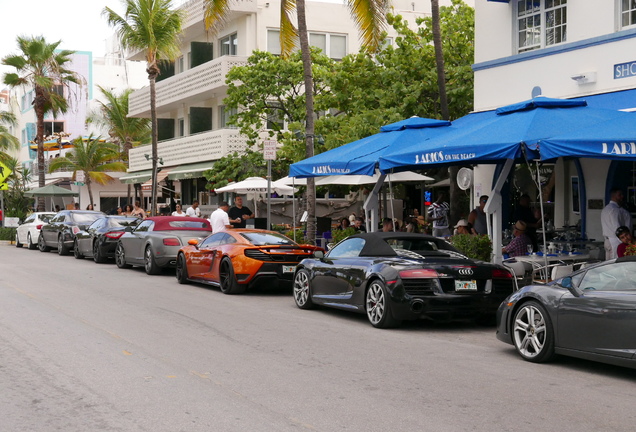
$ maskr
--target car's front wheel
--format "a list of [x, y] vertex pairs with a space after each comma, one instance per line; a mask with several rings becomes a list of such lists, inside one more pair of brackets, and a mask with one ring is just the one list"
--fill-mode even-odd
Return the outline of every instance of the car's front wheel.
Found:
[[184, 254], [180, 253], [177, 258], [176, 267], [176, 276], [178, 283], [183, 284], [188, 283], [188, 273], [186, 260]]
[[388, 297], [387, 291], [383, 282], [377, 279], [370, 283], [370, 285], [367, 291], [365, 304], [368, 320], [375, 328], [389, 328], [394, 327], [400, 324], [400, 321], [395, 319], [391, 313], [391, 306]]
[[311, 296], [310, 281], [310, 276], [309, 272], [305, 269], [299, 269], [294, 278], [293, 290], [294, 298], [296, 304], [299, 308], [304, 309], [312, 309], [314, 306]]
[[38, 238], [38, 247], [41, 252], [48, 252], [52, 249], [48, 246], [47, 246], [42, 233], [41, 232]]
[[121, 269], [129, 268], [132, 266], [129, 264], [127, 264], [125, 255], [125, 251], [123, 245], [119, 242], [116, 247], [115, 255], [115, 259], [117, 267]]
[[237, 282], [232, 264], [229, 258], [224, 258], [220, 264], [220, 288], [222, 293], [227, 294], [238, 294], [244, 292], [245, 288], [244, 286], [238, 284]]
[[37, 243], [33, 243], [31, 235], [32, 234], [28, 233], [27, 238], [27, 243], [28, 249], [33, 250], [37, 248], [38, 247]]
[[523, 359], [532, 362], [543, 362], [548, 361], [554, 357], [554, 338], [553, 327], [550, 318], [545, 309], [539, 302], [533, 301], [529, 301], [521, 306], [515, 313], [513, 324], [513, 341], [516, 349]]
[[73, 250], [73, 254], [76, 259], [83, 259], [84, 257], [80, 250], [78, 241], [77, 238], [74, 242]]
[[161, 269], [156, 263], [152, 249], [149, 245], [145, 250], [144, 259], [144, 266], [145, 270], [148, 275], [155, 275], [160, 273]]

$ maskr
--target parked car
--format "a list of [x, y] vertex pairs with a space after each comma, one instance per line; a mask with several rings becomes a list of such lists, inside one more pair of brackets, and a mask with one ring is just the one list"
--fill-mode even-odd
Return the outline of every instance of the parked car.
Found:
[[115, 253], [115, 260], [118, 268], [128, 268], [132, 266], [144, 266], [146, 273], [150, 275], [160, 273], [163, 267], [175, 267], [177, 254], [180, 248], [185, 245], [192, 239], [198, 240], [208, 236], [212, 230], [208, 220], [199, 218], [171, 216], [159, 216], [146, 218], [134, 228], [128, 227], [118, 241]]
[[272, 231], [252, 229], [234, 229], [213, 234], [199, 242], [193, 241], [180, 249], [177, 258], [176, 278], [181, 284], [191, 281], [219, 286], [224, 294], [238, 294], [258, 284], [272, 286], [287, 282], [291, 286], [296, 265], [304, 259], [312, 256], [314, 252], [323, 249], [310, 245], [300, 245], [283, 235]]
[[298, 266], [295, 274], [293, 292], [296, 305], [303, 310], [319, 305], [366, 314], [373, 327], [386, 328], [397, 326], [403, 321], [423, 318], [434, 319], [479, 318], [493, 321], [500, 302], [513, 291], [513, 279], [511, 273], [502, 266], [469, 259], [460, 253], [446, 241], [428, 235], [396, 232], [374, 232], [356, 234], [345, 239], [336, 245], [324, 256], [318, 252], [314, 258], [302, 261]]
[[582, 268], [569, 275], [544, 285], [529, 285], [515, 292], [502, 302], [497, 314], [497, 339], [513, 345], [523, 359], [532, 362], [547, 362], [559, 354], [618, 365], [636, 368], [636, 256], [627, 256]]
[[57, 249], [59, 255], [67, 255], [73, 246], [75, 238], [75, 234], [82, 230], [84, 230], [98, 218], [106, 215], [102, 212], [97, 211], [75, 210], [62, 210], [52, 217], [49, 222], [41, 227], [40, 234], [38, 238], [38, 248], [43, 252], [47, 252], [52, 249]]
[[135, 227], [141, 220], [136, 217], [113, 215], [100, 217], [84, 230], [78, 232], [75, 236], [74, 251], [74, 255], [76, 259], [81, 259], [85, 257], [92, 257], [96, 263], [102, 263], [115, 256], [115, 250], [119, 239], [124, 233], [125, 227]]
[[29, 249], [33, 250], [37, 248], [37, 239], [38, 239], [41, 227], [49, 221], [56, 213], [52, 212], [34, 212], [25, 219], [18, 227], [16, 231], [16, 247], [21, 248], [25, 243]]

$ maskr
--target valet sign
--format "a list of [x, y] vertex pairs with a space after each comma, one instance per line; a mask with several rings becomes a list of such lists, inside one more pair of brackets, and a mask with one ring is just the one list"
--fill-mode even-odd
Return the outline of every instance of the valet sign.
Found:
[[629, 77], [636, 76], [636, 61], [630, 61], [632, 62], [623, 63], [614, 65], [613, 69], [614, 71], [614, 79], [626, 78]]

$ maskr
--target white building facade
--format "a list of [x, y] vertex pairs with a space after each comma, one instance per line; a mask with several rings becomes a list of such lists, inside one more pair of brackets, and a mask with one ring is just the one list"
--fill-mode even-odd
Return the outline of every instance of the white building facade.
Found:
[[[475, 111], [482, 111], [525, 100], [538, 95], [559, 98], [583, 98], [593, 107], [627, 110], [636, 108], [636, 2], [620, 0], [502, 0], [496, 1], [476, 0], [475, 57]], [[551, 198], [555, 225], [572, 224], [583, 218], [588, 238], [602, 239], [600, 212], [608, 197], [609, 188], [616, 185], [625, 189], [636, 211], [636, 167], [630, 162], [615, 162], [599, 160], [582, 159], [577, 162], [559, 160], [551, 169], [554, 173], [554, 190]], [[485, 193], [491, 189], [494, 167], [480, 166], [475, 175], [475, 192]], [[533, 193], [530, 186], [525, 192]]]

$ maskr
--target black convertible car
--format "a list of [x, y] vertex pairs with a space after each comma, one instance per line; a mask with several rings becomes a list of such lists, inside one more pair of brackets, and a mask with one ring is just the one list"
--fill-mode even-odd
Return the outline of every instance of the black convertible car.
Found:
[[297, 267], [294, 278], [293, 294], [298, 308], [308, 309], [316, 305], [332, 307], [366, 314], [373, 327], [384, 328], [397, 326], [402, 321], [422, 318], [439, 319], [450, 319], [471, 317], [493, 319], [498, 306], [513, 290], [513, 279], [509, 271], [501, 266], [469, 259], [464, 256], [446, 241], [422, 234], [391, 232], [376, 232], [353, 235], [340, 242], [323, 257], [321, 252], [316, 252], [313, 259], [305, 259]]
[[545, 362], [559, 354], [636, 368], [636, 256], [627, 256], [580, 269], [568, 276], [544, 285], [529, 285], [514, 293], [501, 304], [497, 314], [497, 338], [514, 346], [523, 359], [533, 362]]

